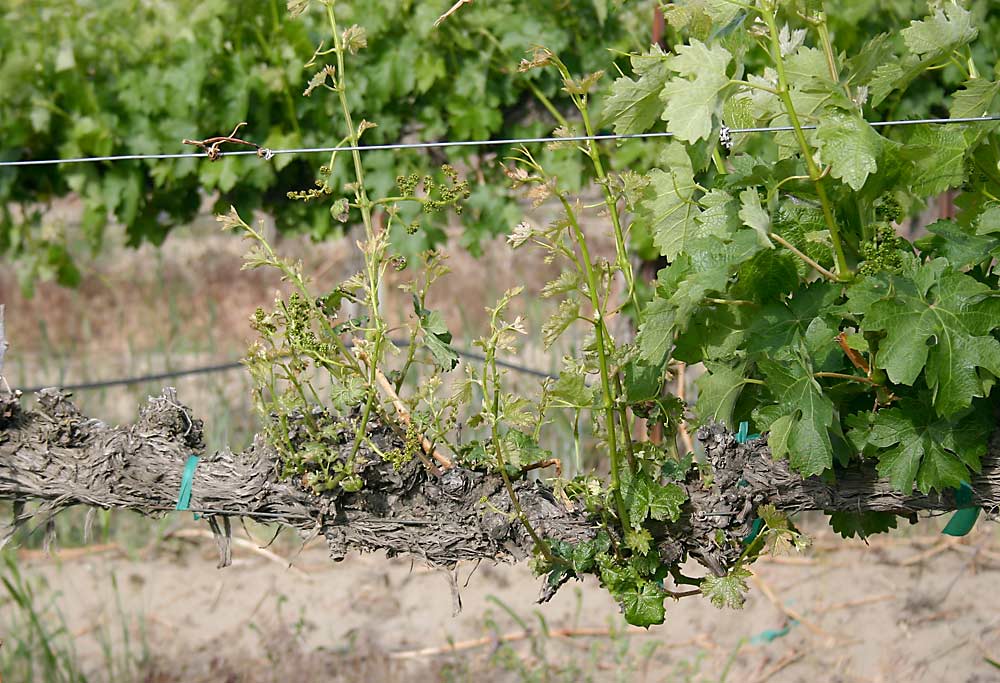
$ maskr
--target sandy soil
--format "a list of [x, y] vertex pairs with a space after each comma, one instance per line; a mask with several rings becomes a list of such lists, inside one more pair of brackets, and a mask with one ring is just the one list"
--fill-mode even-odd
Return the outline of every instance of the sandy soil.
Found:
[[[487, 680], [528, 680], [502, 666], [498, 651], [504, 639], [524, 631], [511, 615], [515, 614], [534, 630], [536, 637], [509, 641], [500, 654], [538, 663], [542, 651], [552, 677], [581, 668], [570, 680], [729, 681], [958, 681], [966, 683], [997, 680], [999, 671], [984, 659], [1000, 655], [1000, 597], [996, 589], [1000, 564], [995, 526], [986, 525], [965, 540], [934, 535], [932, 522], [866, 544], [842, 541], [825, 530], [817, 533], [814, 548], [806, 554], [758, 562], [745, 610], [717, 610], [702, 600], [688, 599], [669, 606], [667, 624], [639, 633], [627, 629], [608, 595], [592, 580], [567, 585], [549, 605], [534, 605], [539, 583], [524, 566], [461, 566], [457, 575], [463, 611], [453, 617], [452, 576], [405, 560], [356, 555], [337, 565], [328, 561], [321, 546], [306, 548], [290, 570], [282, 559], [263, 557], [246, 544], [236, 547], [234, 567], [216, 570], [212, 538], [191, 533], [184, 541], [168, 540], [130, 560], [112, 551], [47, 558], [36, 551], [22, 552], [22, 572], [48, 584], [47, 593], [55, 596], [84, 661], [99, 660], [100, 639], [92, 635], [111, 625], [117, 634], [123, 613], [135, 634], [143, 630], [161, 680], [207, 681], [267, 671], [345, 680], [375, 675], [390, 680], [467, 680], [444, 675], [459, 669], [490, 672]], [[552, 632], [565, 628], [616, 636], [563, 638], [540, 636], [542, 618]]]

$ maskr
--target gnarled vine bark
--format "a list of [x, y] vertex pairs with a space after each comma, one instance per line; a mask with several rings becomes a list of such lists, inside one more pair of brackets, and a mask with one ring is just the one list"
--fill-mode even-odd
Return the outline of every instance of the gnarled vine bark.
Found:
[[[226, 535], [216, 520], [240, 516], [324, 534], [334, 560], [353, 550], [408, 554], [438, 565], [452, 565], [461, 560], [517, 560], [531, 554], [533, 542], [517, 518], [500, 476], [456, 467], [435, 477], [416, 459], [397, 470], [372, 451], [362, 450], [364, 488], [354, 493], [310, 494], [294, 481], [278, 479], [277, 453], [259, 436], [248, 450], [236, 453], [226, 450], [203, 455], [196, 471], [190, 507], [208, 517], [221, 538]], [[22, 410], [18, 399], [0, 391], [0, 498], [15, 501], [14, 523], [0, 533], [0, 544], [9, 540], [14, 528], [33, 519], [42, 525], [63, 509], [77, 505], [133, 510], [150, 516], [174, 509], [187, 457], [204, 449], [202, 425], [168, 388], [144, 406], [134, 424], [114, 427], [80, 413], [66, 394], [52, 389], [40, 392], [32, 410]], [[740, 544], [719, 544], [718, 533], [740, 540], [748, 531], [759, 505], [769, 503], [787, 512], [810, 510], [881, 511], [909, 515], [922, 511], [955, 509], [956, 503], [951, 493], [901, 495], [871, 469], [841, 473], [836, 483], [794, 474], [785, 462], [773, 462], [763, 438], [743, 444], [717, 425], [698, 433], [713, 471], [710, 486], [694, 473], [685, 484], [688, 495], [680, 521], [653, 530], [660, 554], [668, 562], [690, 555], [718, 574], [733, 562]], [[543, 537], [574, 543], [595, 537], [599, 524], [541, 482], [519, 481], [515, 488], [526, 517]], [[973, 480], [973, 504], [991, 509], [1000, 507], [1000, 439], [994, 438], [980, 475]], [[401, 445], [397, 435], [383, 424], [369, 423], [369, 439], [382, 451]], [[351, 424], [344, 422], [344, 449], [352, 447]]]

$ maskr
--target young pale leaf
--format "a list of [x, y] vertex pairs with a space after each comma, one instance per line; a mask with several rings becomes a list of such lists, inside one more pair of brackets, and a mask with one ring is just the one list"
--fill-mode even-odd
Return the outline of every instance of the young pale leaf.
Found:
[[870, 174], [878, 170], [877, 160], [881, 152], [881, 137], [858, 113], [849, 113], [834, 109], [828, 109], [820, 120], [817, 135], [822, 162], [831, 166], [831, 176], [842, 180], [856, 191], [861, 189]]
[[668, 129], [680, 139], [689, 142], [706, 139], [711, 135], [714, 117], [721, 106], [722, 93], [731, 82], [726, 72], [732, 56], [726, 49], [718, 45], [708, 46], [694, 38], [690, 45], [677, 46], [677, 54], [668, 59], [668, 67], [681, 75], [666, 82], [661, 95], [665, 105], [662, 117], [668, 123]]
[[579, 318], [579, 302], [573, 299], [566, 299], [561, 302], [556, 312], [552, 314], [542, 329], [542, 336], [544, 349], [548, 350], [569, 326]]
[[710, 575], [702, 579], [700, 586], [703, 594], [708, 597], [713, 605], [719, 608], [726, 608], [739, 609], [743, 607], [745, 600], [745, 595], [749, 590], [746, 581], [751, 575], [750, 571], [742, 567], [737, 567], [724, 576], [718, 577]]
[[933, 393], [934, 408], [939, 416], [950, 416], [969, 406], [972, 398], [988, 394], [988, 388], [979, 372], [980, 367], [1000, 377], [1000, 343], [992, 334], [1000, 325], [1000, 301], [990, 287], [954, 269], [946, 259], [939, 258], [928, 263], [912, 266], [904, 275], [893, 277], [891, 294], [871, 305], [861, 324], [862, 330], [886, 332], [875, 358], [875, 364], [885, 370], [893, 383], [911, 386], [923, 370], [926, 383]]
[[649, 531], [641, 527], [636, 530], [633, 529], [626, 532], [625, 541], [628, 548], [638, 555], [644, 555], [650, 551], [651, 545], [653, 538]]
[[577, 270], [563, 270], [557, 279], [550, 281], [544, 286], [540, 293], [543, 298], [547, 298], [561, 294], [582, 289], [585, 285], [581, 276]]

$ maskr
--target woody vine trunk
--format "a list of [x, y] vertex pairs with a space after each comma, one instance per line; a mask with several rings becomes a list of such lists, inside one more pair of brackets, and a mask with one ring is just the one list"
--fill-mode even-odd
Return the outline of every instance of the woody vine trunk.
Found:
[[[436, 477], [415, 459], [398, 470], [372, 452], [363, 452], [363, 489], [354, 493], [311, 494], [291, 480], [278, 480], [276, 452], [259, 436], [247, 451], [204, 454], [196, 471], [190, 508], [206, 515], [220, 543], [223, 565], [228, 561], [229, 518], [239, 516], [291, 526], [305, 533], [323, 533], [335, 561], [354, 550], [413, 555], [436, 565], [451, 565], [462, 560], [516, 561], [531, 554], [533, 542], [513, 513], [511, 502], [499, 475], [455, 467]], [[31, 410], [22, 409], [19, 399], [0, 392], [0, 498], [14, 501], [14, 520], [0, 531], [0, 546], [9, 540], [15, 528], [24, 524], [47, 525], [59, 511], [77, 505], [131, 510], [153, 516], [174, 509], [186, 458], [203, 450], [202, 422], [178, 401], [173, 389], [165, 389], [160, 396], [150, 398], [133, 424], [115, 427], [80, 413], [67, 394], [53, 389], [40, 392]], [[695, 557], [713, 573], [722, 574], [739, 552], [717, 542], [719, 533], [736, 540], [747, 534], [758, 506], [769, 503], [786, 512], [810, 510], [881, 511], [910, 516], [922, 511], [955, 509], [952, 494], [902, 495], [871, 468], [842, 473], [834, 483], [793, 473], [784, 461], [773, 461], [763, 438], [741, 444], [721, 427], [712, 426], [698, 433], [713, 472], [709, 486], [693, 470], [685, 485], [688, 496], [679, 522], [657, 526], [653, 537], [665, 563]], [[599, 523], [542, 483], [521, 480], [514, 486], [525, 514], [541, 536], [574, 544], [595, 537]], [[972, 481], [973, 504], [992, 510], [1000, 506], [1000, 439], [994, 436], [980, 474]], [[386, 426], [371, 420], [368, 426], [371, 442], [384, 452], [400, 444], [400, 438]], [[352, 419], [343, 422], [343, 448], [353, 444]]]

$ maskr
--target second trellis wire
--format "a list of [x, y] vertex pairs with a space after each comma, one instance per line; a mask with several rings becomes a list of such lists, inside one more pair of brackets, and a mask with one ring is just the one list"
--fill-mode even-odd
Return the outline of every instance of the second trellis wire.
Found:
[[[196, 375], [230, 371], [243, 367], [243, 363], [239, 361], [228, 362], [170, 371], [71, 384], [48, 384], [26, 387], [16, 387], [15, 390], [25, 394], [34, 394], [46, 388], [57, 387], [65, 391], [82, 390], [93, 390], [119, 386], [123, 386]], [[556, 379], [557, 377], [550, 372], [496, 358], [497, 365], [519, 373], [544, 379]], [[454, 348], [457, 354], [468, 359], [481, 362], [485, 361], [485, 357], [481, 354], [466, 349]], [[409, 340], [391, 340], [398, 347], [407, 347]]]
[[[666, 131], [629, 134], [606, 134], [559, 137], [534, 137], [499, 139], [419, 142], [330, 147], [316, 147], [285, 149], [240, 150], [220, 152], [218, 156], [262, 156], [268, 159], [275, 155], [390, 150], [443, 148], [448, 147], [479, 147], [558, 142], [571, 142], [667, 138], [673, 137], [674, 133]], [[0, 161], [0, 167], [32, 166], [156, 159], [207, 158], [208, 154], [201, 152], [179, 153], [118, 155], [55, 159]], [[870, 126], [878, 128], [917, 125], [943, 125], [1000, 121], [1000, 113], [976, 117], [910, 119], [870, 122]], [[774, 133], [793, 131], [793, 126], [726, 128], [730, 134]], [[804, 130], [815, 130], [817, 125], [800, 126]]]

